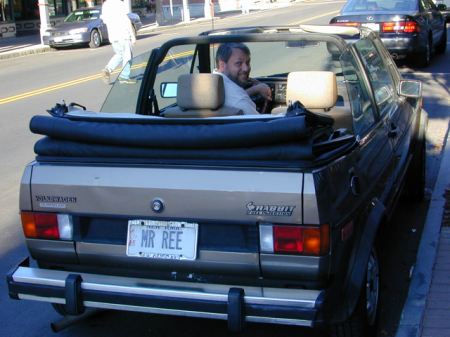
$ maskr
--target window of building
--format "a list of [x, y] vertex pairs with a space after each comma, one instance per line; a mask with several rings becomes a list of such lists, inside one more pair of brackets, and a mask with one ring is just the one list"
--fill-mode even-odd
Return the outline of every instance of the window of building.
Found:
[[[30, 20], [35, 20], [40, 18], [38, 3], [38, 1], [34, 0], [17, 0], [13, 2], [14, 10], [14, 16], [15, 20], [19, 21]], [[13, 0], [8, 0], [11, 1]]]
[[11, 0], [0, 0], [0, 22], [8, 21], [13, 19], [11, 2], [13, 1]]

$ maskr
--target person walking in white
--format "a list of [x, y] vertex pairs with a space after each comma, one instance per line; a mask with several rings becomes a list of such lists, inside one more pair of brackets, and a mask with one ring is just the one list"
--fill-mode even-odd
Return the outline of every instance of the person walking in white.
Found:
[[102, 71], [102, 75], [109, 85], [110, 75], [122, 62], [123, 67], [122, 71], [118, 79], [121, 84], [132, 84], [136, 83], [136, 80], [130, 79], [130, 66], [129, 62], [132, 57], [132, 45], [135, 45], [136, 40], [131, 22], [128, 16], [129, 10], [124, 2], [120, 0], [107, 0], [103, 5], [101, 19], [107, 26], [109, 40], [112, 44], [115, 53], [106, 66]]

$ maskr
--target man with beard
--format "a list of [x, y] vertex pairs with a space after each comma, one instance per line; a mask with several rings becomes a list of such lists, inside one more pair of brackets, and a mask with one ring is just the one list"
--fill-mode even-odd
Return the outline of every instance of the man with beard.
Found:
[[[269, 86], [249, 77], [251, 69], [250, 62], [251, 57], [249, 48], [244, 43], [224, 43], [219, 46], [216, 57], [216, 68], [213, 73], [219, 74], [223, 77], [225, 90], [225, 99], [223, 106], [237, 108], [242, 110], [244, 114], [259, 114], [254, 103], [250, 97], [259, 94], [265, 99], [271, 101], [271, 91]], [[249, 81], [254, 84], [247, 89], [244, 89]]]

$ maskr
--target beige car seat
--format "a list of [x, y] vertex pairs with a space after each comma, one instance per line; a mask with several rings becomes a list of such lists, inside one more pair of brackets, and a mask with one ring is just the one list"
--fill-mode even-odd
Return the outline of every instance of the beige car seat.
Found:
[[242, 110], [236, 108], [224, 107], [222, 106], [225, 96], [225, 91], [222, 76], [217, 74], [199, 73], [194, 74], [186, 74], [180, 75], [178, 79], [177, 98], [177, 106], [166, 109], [163, 115], [167, 118], [192, 118], [215, 117], [238, 115], [243, 115]]

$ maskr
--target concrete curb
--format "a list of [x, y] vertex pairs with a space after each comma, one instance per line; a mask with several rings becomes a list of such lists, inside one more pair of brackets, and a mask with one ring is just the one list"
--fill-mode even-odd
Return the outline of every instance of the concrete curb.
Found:
[[16, 50], [17, 51], [13, 51], [2, 53], [0, 55], [0, 60], [8, 59], [23, 56], [34, 54], [36, 54], [55, 51], [55, 50], [48, 46], [44, 45], [40, 44], [42, 45], [37, 45], [30, 47], [25, 48]]
[[443, 157], [432, 196], [417, 255], [417, 260], [413, 276], [411, 280], [408, 296], [406, 300], [396, 337], [421, 337], [422, 321], [424, 316], [427, 303], [427, 299], [436, 260], [445, 201], [443, 195], [449, 183], [450, 171], [450, 147], [446, 147], [450, 140], [450, 136], [448, 136], [443, 151]]
[[174, 29], [182, 27], [191, 26], [204, 23], [208, 23], [212, 21], [214, 22], [219, 20], [222, 18], [218, 17], [213, 17], [215, 18], [207, 19], [205, 18], [195, 19], [189, 22], [182, 22], [172, 25], [156, 26], [158, 25], [154, 24], [149, 27], [144, 27], [139, 30], [137, 34], [138, 36], [141, 35], [145, 35], [154, 32], [162, 31], [167, 30]]

